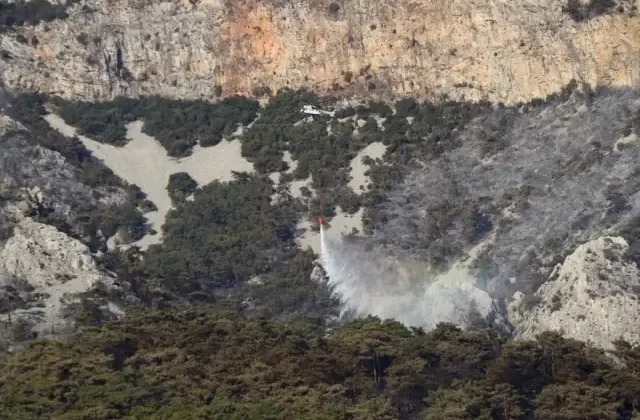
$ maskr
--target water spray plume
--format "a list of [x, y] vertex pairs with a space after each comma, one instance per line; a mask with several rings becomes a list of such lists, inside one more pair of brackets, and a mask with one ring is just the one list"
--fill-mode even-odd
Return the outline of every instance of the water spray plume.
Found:
[[327, 263], [327, 253], [325, 241], [325, 237], [324, 224], [320, 224], [320, 232], [321, 252], [321, 257], [322, 263], [326, 271]]
[[488, 294], [475, 286], [473, 278], [464, 270], [454, 268], [443, 274], [435, 274], [424, 262], [405, 260], [368, 246], [363, 241], [349, 240], [334, 241], [328, 238], [324, 226], [320, 224], [321, 258], [333, 295], [339, 298], [342, 303], [341, 315], [361, 316], [372, 315], [385, 319], [394, 319], [407, 325], [430, 329], [440, 322], [451, 322], [464, 327], [468, 327], [473, 316], [479, 314], [484, 317], [495, 312], [495, 305]]

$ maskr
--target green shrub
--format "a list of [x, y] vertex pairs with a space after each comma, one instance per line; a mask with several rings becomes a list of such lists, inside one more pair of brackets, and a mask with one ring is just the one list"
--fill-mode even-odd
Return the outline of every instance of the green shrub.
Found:
[[179, 172], [170, 175], [167, 187], [171, 200], [175, 203], [184, 201], [187, 197], [195, 192], [198, 186], [197, 182], [191, 178], [189, 174], [185, 172]]
[[41, 22], [49, 22], [58, 19], [64, 19], [68, 17], [66, 10], [79, 1], [77, 0], [68, 0], [67, 2], [59, 4], [54, 4], [46, 0], [18, 0], [11, 2], [4, 0], [0, 4], [0, 33], [5, 32], [16, 26], [31, 25], [35, 25]]

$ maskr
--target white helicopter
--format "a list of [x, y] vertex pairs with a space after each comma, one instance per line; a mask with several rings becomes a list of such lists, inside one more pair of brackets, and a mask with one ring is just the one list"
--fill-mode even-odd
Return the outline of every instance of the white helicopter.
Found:
[[313, 105], [304, 105], [302, 109], [301, 110], [302, 113], [309, 115], [327, 115], [331, 117], [335, 117], [335, 111], [326, 111], [319, 108]]

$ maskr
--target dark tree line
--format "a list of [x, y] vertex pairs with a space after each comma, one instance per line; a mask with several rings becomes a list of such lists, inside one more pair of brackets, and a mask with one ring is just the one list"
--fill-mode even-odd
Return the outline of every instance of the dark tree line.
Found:
[[621, 342], [614, 353], [623, 366], [619, 366], [601, 351], [553, 333], [543, 333], [534, 341], [506, 341], [487, 330], [464, 332], [450, 324], [440, 324], [431, 332], [407, 328], [396, 322], [371, 318], [355, 321], [326, 333], [313, 319], [284, 324], [257, 318], [244, 318], [231, 311], [174, 308], [161, 310], [132, 310], [124, 320], [88, 326], [80, 335], [67, 342], [36, 341], [16, 355], [0, 359], [0, 405], [3, 417], [18, 419], [59, 418], [100, 419], [194, 418], [221, 419], [444, 419], [629, 420], [637, 416], [640, 399], [640, 349]]
[[78, 128], [81, 133], [102, 142], [118, 145], [126, 144], [126, 124], [140, 119], [144, 121], [143, 131], [157, 139], [167, 151], [169, 155], [178, 157], [190, 154], [192, 147], [199, 143], [202, 147], [217, 145], [224, 136], [229, 136], [241, 125], [246, 125], [255, 119], [259, 106], [256, 101], [242, 97], [231, 97], [215, 103], [198, 100], [192, 101], [174, 100], [155, 96], [138, 99], [120, 97], [108, 102], [72, 102], [59, 99], [55, 101], [60, 116], [69, 124]]
[[8, 31], [13, 27], [27, 25], [35, 25], [41, 22], [49, 22], [58, 19], [66, 19], [68, 16], [66, 10], [79, 0], [67, 0], [66, 2], [55, 4], [46, 0], [18, 0], [14, 1], [2, 0], [0, 3], [0, 33]]

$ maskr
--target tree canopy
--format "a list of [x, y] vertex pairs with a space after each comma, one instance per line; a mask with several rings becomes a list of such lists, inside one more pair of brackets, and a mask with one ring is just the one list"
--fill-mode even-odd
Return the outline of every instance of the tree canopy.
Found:
[[5, 32], [16, 26], [31, 25], [35, 25], [43, 21], [48, 22], [58, 19], [64, 19], [69, 17], [65, 10], [74, 4], [79, 0], [69, 0], [63, 3], [55, 4], [46, 0], [20, 0], [12, 1], [2, 0], [0, 3], [0, 33]]
[[[234, 312], [195, 308], [175, 308], [155, 311], [133, 309], [124, 320], [90, 327], [68, 342], [38, 341], [30, 343], [24, 351], [0, 360], [0, 405], [3, 418], [22, 419], [275, 419], [534, 419], [630, 419], [639, 412], [640, 384], [636, 363], [621, 370], [600, 351], [547, 332], [534, 341], [507, 343], [488, 330], [464, 332], [451, 325], [441, 324], [430, 333], [408, 329], [396, 322], [369, 318], [351, 322], [327, 334], [312, 322], [281, 323], [240, 316]], [[639, 348], [626, 348], [618, 352], [624, 361], [638, 361]]]
[[206, 147], [218, 144], [224, 135], [230, 135], [241, 125], [246, 125], [255, 119], [259, 106], [257, 101], [237, 96], [227, 98], [215, 103], [198, 100], [181, 101], [155, 96], [136, 99], [119, 97], [111, 101], [100, 102], [66, 101], [58, 98], [54, 101], [60, 116], [69, 124], [78, 128], [79, 132], [99, 141], [116, 145], [126, 144], [126, 124], [140, 119], [144, 121], [143, 131], [155, 137], [167, 151], [169, 155], [178, 157], [189, 155], [196, 144]]

